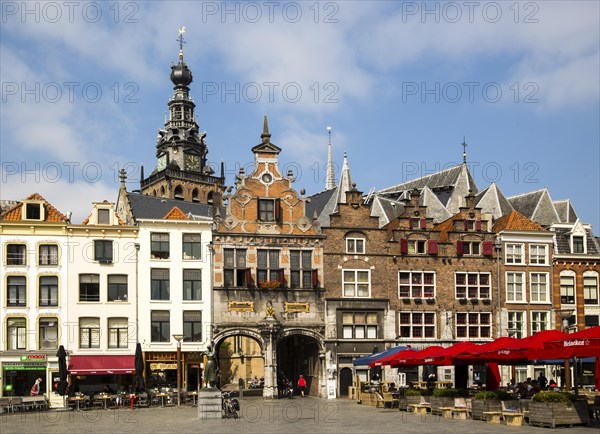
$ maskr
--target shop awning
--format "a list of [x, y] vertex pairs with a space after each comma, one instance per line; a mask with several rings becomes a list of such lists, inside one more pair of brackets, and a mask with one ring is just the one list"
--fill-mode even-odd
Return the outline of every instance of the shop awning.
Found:
[[399, 352], [408, 348], [409, 347], [403, 346], [396, 346], [379, 353], [373, 354], [354, 360], [353, 363], [356, 366], [368, 366], [372, 362], [374, 362], [382, 358]]
[[112, 356], [100, 355], [96, 356], [90, 355], [72, 355], [68, 361], [68, 370], [70, 374], [81, 375], [93, 375], [116, 374], [135, 374], [134, 355], [129, 355]]

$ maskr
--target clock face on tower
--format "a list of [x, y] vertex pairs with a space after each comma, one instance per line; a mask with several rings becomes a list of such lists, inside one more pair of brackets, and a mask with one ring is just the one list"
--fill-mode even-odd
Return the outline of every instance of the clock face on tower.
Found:
[[186, 170], [197, 171], [201, 170], [200, 169], [200, 160], [197, 156], [193, 155], [188, 155], [185, 160], [186, 168]]

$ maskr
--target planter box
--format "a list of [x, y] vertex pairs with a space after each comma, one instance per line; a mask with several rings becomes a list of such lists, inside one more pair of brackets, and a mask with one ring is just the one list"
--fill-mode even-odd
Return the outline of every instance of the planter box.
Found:
[[400, 399], [399, 409], [402, 410], [406, 411], [407, 410], [407, 406], [411, 404], [420, 404], [421, 402], [421, 396], [406, 396]]
[[454, 398], [446, 397], [440, 397], [432, 396], [430, 401], [431, 403], [431, 413], [434, 414], [441, 414], [440, 407], [454, 407], [455, 403], [455, 399]]
[[553, 428], [557, 426], [566, 425], [572, 425], [583, 424], [588, 425], [590, 421], [589, 416], [589, 411], [587, 401], [575, 401], [573, 404], [559, 403], [529, 402], [529, 424], [534, 425], [545, 426]]
[[498, 400], [490, 400], [472, 399], [472, 418], [474, 419], [487, 420], [487, 416], [482, 413], [487, 412], [495, 412], [493, 411], [502, 412], [501, 402]]

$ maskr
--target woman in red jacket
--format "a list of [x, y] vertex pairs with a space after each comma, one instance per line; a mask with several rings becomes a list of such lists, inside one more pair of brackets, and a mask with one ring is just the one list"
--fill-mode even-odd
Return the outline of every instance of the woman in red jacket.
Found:
[[298, 381], [298, 387], [301, 392], [301, 396], [303, 397], [306, 395], [304, 394], [306, 387], [306, 381], [302, 374], [301, 376], [300, 374]]

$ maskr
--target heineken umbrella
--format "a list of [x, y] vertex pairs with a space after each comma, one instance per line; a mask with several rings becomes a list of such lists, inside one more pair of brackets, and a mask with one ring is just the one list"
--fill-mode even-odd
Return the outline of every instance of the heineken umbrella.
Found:
[[59, 372], [59, 382], [57, 386], [57, 391], [59, 395], [63, 396], [68, 393], [68, 384], [67, 377], [68, 373], [67, 368], [67, 360], [66, 362], [67, 355], [66, 351], [61, 344], [56, 354], [58, 358]]
[[142, 352], [141, 344], [139, 342], [136, 344], [135, 359], [134, 357], [135, 377], [135, 388], [137, 392], [145, 388], [143, 375], [144, 373], [144, 362]]

